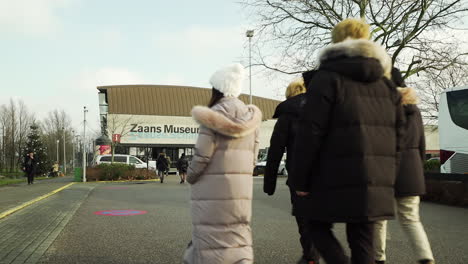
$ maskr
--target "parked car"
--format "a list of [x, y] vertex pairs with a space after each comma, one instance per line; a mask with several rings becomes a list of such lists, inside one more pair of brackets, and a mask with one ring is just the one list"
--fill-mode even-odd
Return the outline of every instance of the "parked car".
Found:
[[[265, 155], [264, 159], [258, 161], [255, 166], [254, 169], [253, 175], [255, 176], [262, 175], [265, 173], [266, 163], [266, 157]], [[285, 156], [283, 156], [283, 158], [278, 168], [278, 175], [288, 176], [288, 174], [287, 170], [285, 166]]]
[[[120, 154], [115, 154], [114, 157], [114, 163], [122, 163], [135, 166], [135, 168], [147, 168], [147, 165], [150, 170], [156, 170], [156, 166], [155, 161], [149, 161], [149, 162], [148, 166], [147, 163], [134, 156], [130, 155]], [[103, 163], [107, 163], [109, 164], [111, 163], [112, 155], [99, 155], [95, 157], [94, 165], [98, 165]]]

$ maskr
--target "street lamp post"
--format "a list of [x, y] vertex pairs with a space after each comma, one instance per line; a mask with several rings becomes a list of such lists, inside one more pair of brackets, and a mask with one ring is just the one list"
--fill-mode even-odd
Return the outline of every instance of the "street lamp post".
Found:
[[64, 175], [66, 175], [66, 165], [67, 167], [66, 162], [67, 164], [66, 159], [66, 132], [64, 127], [62, 127], [63, 131], [63, 151], [64, 151], [63, 155], [64, 161]]
[[83, 138], [82, 142], [83, 146], [83, 182], [86, 182], [86, 167], [87, 163], [86, 156], [86, 114], [88, 111], [85, 105], [84, 109], [84, 113], [83, 130]]
[[56, 149], [57, 156], [56, 154], [57, 158], [56, 161], [57, 159], [57, 164], [59, 164], [59, 144], [60, 140], [58, 138], [56, 141], [56, 147], [57, 151]]
[[252, 38], [254, 34], [254, 30], [247, 30], [246, 33], [246, 35], [249, 39], [249, 90], [250, 92], [249, 103], [252, 104], [252, 74], [251, 67], [252, 69], [251, 56], [251, 38]]

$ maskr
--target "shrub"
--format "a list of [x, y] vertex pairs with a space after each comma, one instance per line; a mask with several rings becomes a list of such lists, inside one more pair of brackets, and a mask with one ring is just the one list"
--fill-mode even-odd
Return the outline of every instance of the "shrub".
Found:
[[427, 160], [429, 161], [425, 161], [424, 166], [424, 171], [427, 172], [440, 172], [440, 161], [438, 160]]
[[129, 165], [120, 163], [116, 163], [112, 164], [101, 164], [93, 168], [87, 168], [87, 181], [104, 181], [127, 180], [144, 180], [157, 178], [155, 172], [145, 169], [136, 169], [133, 165]]

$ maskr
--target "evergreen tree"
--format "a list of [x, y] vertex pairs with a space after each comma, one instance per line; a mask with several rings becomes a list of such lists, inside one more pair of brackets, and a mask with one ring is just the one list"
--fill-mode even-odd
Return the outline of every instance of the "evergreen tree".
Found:
[[[25, 158], [28, 154], [28, 153], [33, 152], [34, 156], [37, 161], [37, 165], [36, 174], [39, 175], [47, 174], [50, 170], [51, 164], [46, 152], [47, 148], [44, 145], [41, 139], [39, 127], [34, 123], [30, 127], [30, 132], [28, 136], [28, 140], [24, 149], [24, 153], [23, 158]], [[24, 163], [23, 165], [24, 168]]]

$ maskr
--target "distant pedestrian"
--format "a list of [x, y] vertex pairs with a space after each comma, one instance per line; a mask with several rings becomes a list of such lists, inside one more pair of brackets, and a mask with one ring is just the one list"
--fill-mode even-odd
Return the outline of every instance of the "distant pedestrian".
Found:
[[58, 177], [59, 175], [59, 164], [56, 162], [55, 162], [52, 167], [52, 176], [54, 177]]
[[[398, 219], [401, 226], [412, 246], [417, 259], [420, 264], [431, 264], [435, 263], [432, 251], [426, 233], [420, 220], [419, 211], [420, 195], [425, 194], [425, 185], [423, 164], [425, 160], [425, 139], [423, 123], [420, 111], [417, 106], [418, 98], [413, 88], [403, 88], [405, 85], [400, 73], [397, 69], [394, 69], [392, 76], [402, 96], [402, 103], [404, 107], [406, 118], [406, 126], [400, 159], [399, 168], [396, 180], [395, 186], [396, 206]], [[375, 227], [375, 255], [376, 263], [380, 264], [384, 264], [386, 260], [386, 243], [387, 221], [377, 221]]]
[[169, 174], [170, 168], [172, 164], [172, 160], [171, 160], [170, 156], [166, 155], [167, 163], [168, 165], [165, 171], [165, 176], [168, 176]]
[[[263, 188], [265, 193], [269, 195], [273, 195], [275, 191], [278, 171], [284, 152], [287, 151], [286, 168], [287, 172], [291, 171], [291, 162], [293, 159], [293, 148], [296, 137], [299, 118], [301, 110], [304, 106], [306, 99], [306, 89], [304, 85], [304, 78], [293, 82], [286, 88], [286, 100], [278, 105], [273, 116], [277, 120], [270, 141], [264, 178], [264, 184]], [[292, 213], [295, 217], [298, 226], [303, 254], [298, 264], [313, 264], [318, 263], [319, 257], [319, 252], [315, 249], [307, 222], [307, 218], [297, 213], [297, 209], [307, 208], [307, 197], [299, 197], [294, 190], [290, 188], [291, 201], [293, 209]]]
[[181, 180], [180, 182], [181, 184], [185, 183], [187, 174], [188, 164], [189, 166], [188, 160], [184, 152], [178, 160], [176, 166]]
[[245, 264], [253, 263], [254, 259], [252, 245], [252, 237], [250, 224], [252, 212], [253, 181], [252, 174], [258, 152], [259, 136], [259, 129], [262, 119], [261, 111], [254, 105], [246, 105], [237, 98], [241, 93], [245, 70], [240, 64], [234, 64], [221, 69], [214, 73], [210, 80], [212, 87], [212, 96], [208, 107], [197, 106], [192, 109], [192, 116], [201, 125], [195, 149], [195, 153], [189, 166], [187, 180], [191, 185], [192, 240], [185, 253], [183, 263], [190, 264], [210, 264], [221, 263], [226, 264], [241, 263]]
[[[370, 33], [369, 25], [359, 19], [346, 19], [335, 26], [332, 32], [332, 44], [320, 52], [318, 69], [307, 86], [307, 98], [296, 137], [289, 183], [298, 195], [308, 197], [308, 208], [301, 213], [307, 214], [314, 244], [327, 264], [369, 264], [375, 262], [373, 240], [374, 222], [378, 220], [390, 219], [394, 217], [393, 199], [394, 195], [393, 186], [396, 174], [397, 153], [399, 149], [404, 120], [403, 109], [400, 103], [401, 98], [391, 79], [392, 62], [385, 49], [376, 43], [369, 40]], [[351, 261], [333, 234], [332, 227], [335, 222], [346, 223], [347, 240], [351, 251]]]
[[163, 152], [159, 154], [159, 155], [156, 162], [156, 166], [158, 171], [158, 175], [160, 180], [160, 184], [164, 182], [164, 177], [169, 167], [169, 163], [165, 153]]
[[36, 173], [37, 168], [37, 164], [38, 162], [34, 156], [34, 151], [33, 153], [32, 151], [28, 153], [26, 157], [25, 157], [23, 170], [26, 174], [28, 182], [28, 186], [29, 185], [34, 183], [34, 177]]

